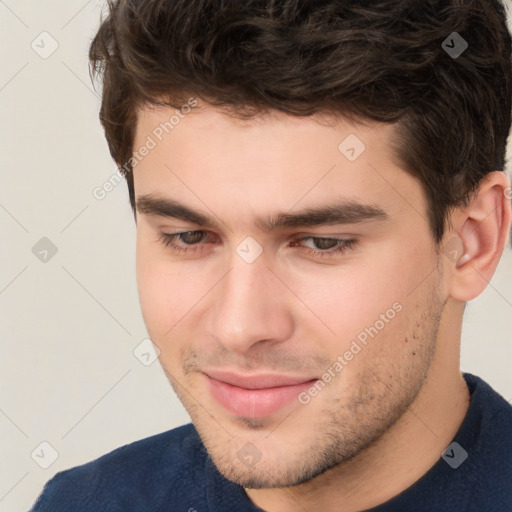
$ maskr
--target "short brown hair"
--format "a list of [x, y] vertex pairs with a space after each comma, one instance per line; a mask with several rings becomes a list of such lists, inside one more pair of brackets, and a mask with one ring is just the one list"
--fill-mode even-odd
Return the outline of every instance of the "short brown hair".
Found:
[[[466, 204], [486, 173], [505, 168], [505, 149], [511, 121], [511, 38], [507, 28], [505, 10], [499, 0], [108, 0], [108, 12], [91, 44], [89, 52], [92, 80], [101, 75], [103, 87], [100, 116], [113, 160], [125, 170], [132, 155], [138, 108], [147, 104], [181, 106], [192, 96], [245, 118], [273, 109], [301, 117], [317, 113], [339, 114], [353, 120], [368, 119], [397, 124], [395, 154], [404, 169], [421, 180], [428, 202], [429, 223], [435, 241], [439, 243], [444, 235], [449, 208]], [[444, 49], [454, 44], [454, 31], [469, 47], [457, 58]], [[126, 173], [132, 208], [136, 207], [131, 167]]]

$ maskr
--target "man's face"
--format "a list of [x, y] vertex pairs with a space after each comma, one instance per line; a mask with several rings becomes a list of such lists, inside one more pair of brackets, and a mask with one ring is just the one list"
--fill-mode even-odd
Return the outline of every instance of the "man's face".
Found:
[[[151, 338], [161, 351], [160, 361], [219, 471], [231, 480], [251, 489], [299, 484], [356, 455], [377, 440], [402, 415], [417, 396], [427, 376], [444, 302], [442, 274], [426, 218], [426, 201], [419, 182], [393, 163], [390, 147], [395, 128], [379, 124], [359, 127], [341, 119], [334, 125], [320, 124], [317, 118], [298, 118], [276, 113], [244, 123], [211, 108], [188, 114], [166, 134], [157, 128], [174, 114], [174, 109], [141, 110], [134, 147], [154, 146], [133, 171], [137, 203], [137, 273], [142, 312]], [[187, 217], [178, 205], [196, 213], [196, 218]], [[365, 151], [353, 135], [338, 147], [352, 133], [365, 144]]]

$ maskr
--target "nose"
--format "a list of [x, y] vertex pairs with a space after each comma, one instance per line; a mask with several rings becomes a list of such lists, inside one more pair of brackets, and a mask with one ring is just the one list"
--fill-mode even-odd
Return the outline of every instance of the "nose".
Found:
[[245, 353], [260, 342], [275, 343], [288, 339], [293, 332], [294, 327], [290, 299], [282, 283], [267, 266], [266, 260], [262, 257], [251, 263], [247, 263], [236, 255], [232, 260], [231, 269], [216, 289], [209, 312], [210, 318], [210, 334], [227, 349], [234, 352]]

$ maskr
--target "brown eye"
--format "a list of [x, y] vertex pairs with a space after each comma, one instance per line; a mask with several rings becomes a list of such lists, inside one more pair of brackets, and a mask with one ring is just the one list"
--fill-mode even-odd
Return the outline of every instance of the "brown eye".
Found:
[[179, 234], [179, 238], [181, 242], [185, 243], [187, 245], [191, 245], [196, 244], [200, 242], [204, 239], [206, 235], [204, 231], [190, 231], [188, 232], [184, 232]]
[[353, 248], [357, 243], [357, 239], [347, 239], [332, 237], [326, 237], [306, 236], [293, 243], [293, 246], [299, 245], [308, 254], [317, 257], [324, 258], [333, 257], [337, 255], [341, 255]]
[[314, 238], [312, 237], [311, 239], [314, 243], [317, 249], [324, 250], [328, 250], [338, 246], [339, 245], [339, 241], [338, 239], [330, 238]]
[[203, 230], [195, 230], [193, 231], [181, 232], [172, 234], [168, 233], [160, 233], [158, 240], [163, 243], [165, 247], [169, 248], [175, 252], [181, 254], [196, 254], [204, 249], [206, 244], [216, 242], [215, 236], [207, 231]]

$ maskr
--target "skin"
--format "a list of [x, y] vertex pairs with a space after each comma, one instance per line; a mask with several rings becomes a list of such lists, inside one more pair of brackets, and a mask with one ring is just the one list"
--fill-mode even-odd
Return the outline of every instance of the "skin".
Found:
[[[379, 505], [407, 488], [433, 466], [455, 435], [469, 407], [469, 394], [459, 368], [460, 334], [464, 303], [481, 293], [494, 273], [506, 240], [511, 215], [504, 191], [509, 185], [503, 172], [493, 172], [484, 180], [478, 194], [467, 207], [451, 211], [449, 228], [439, 248], [433, 241], [426, 217], [426, 199], [419, 181], [400, 168], [390, 149], [395, 127], [378, 123], [353, 124], [339, 117], [331, 123], [318, 116], [299, 118], [275, 112], [243, 122], [214, 108], [201, 105], [178, 123], [134, 169], [135, 197], [151, 196], [176, 201], [217, 220], [219, 227], [173, 242], [188, 253], [179, 252], [162, 242], [160, 234], [204, 230], [192, 222], [141, 212], [137, 213], [137, 277], [143, 316], [151, 338], [160, 350], [160, 362], [221, 474], [244, 487], [251, 501], [268, 512], [314, 510], [351, 512]], [[228, 368], [240, 374], [268, 372], [319, 379], [349, 347], [358, 334], [374, 324], [396, 302], [402, 307], [323, 389], [305, 405], [295, 400], [269, 417], [258, 419], [229, 414], [210, 394], [203, 370]], [[383, 220], [264, 230], [255, 220], [342, 201], [355, 201], [380, 207], [388, 216]], [[172, 116], [172, 109], [140, 109], [134, 146], [141, 147], [157, 126]], [[348, 134], [356, 134], [367, 149], [352, 163], [337, 148]], [[245, 262], [235, 249], [249, 235], [264, 249], [252, 263]], [[356, 239], [354, 246], [330, 256], [310, 253], [332, 250], [323, 238]], [[249, 467], [236, 453], [247, 445], [262, 458]], [[451, 257], [442, 247], [449, 242], [459, 248]]]

